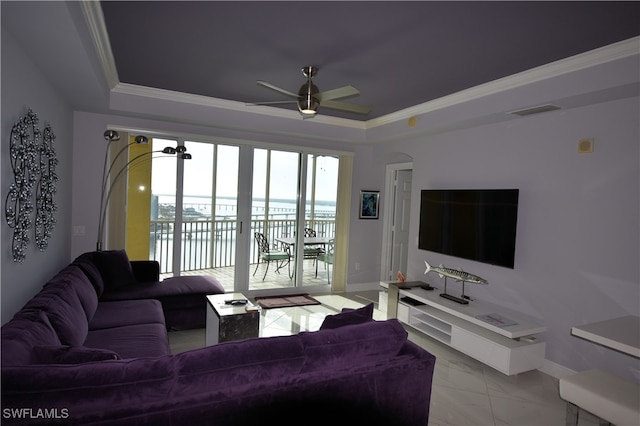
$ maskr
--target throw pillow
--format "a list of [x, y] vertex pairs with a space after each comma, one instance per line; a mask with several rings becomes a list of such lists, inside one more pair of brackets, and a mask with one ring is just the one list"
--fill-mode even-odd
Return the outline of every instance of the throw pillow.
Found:
[[355, 309], [344, 308], [341, 313], [327, 316], [320, 327], [320, 330], [327, 329], [333, 329], [344, 326], [358, 324], [374, 320], [373, 319], [373, 314], [374, 304], [371, 303], [361, 308]]
[[65, 345], [61, 346], [37, 346], [33, 348], [38, 360], [42, 364], [78, 364], [88, 362], [120, 359], [119, 355], [112, 351], [104, 349], [83, 347], [81, 346], [70, 346]]
[[96, 252], [96, 259], [105, 284], [105, 290], [114, 289], [136, 282], [132, 267], [126, 251], [124, 250], [113, 250]]

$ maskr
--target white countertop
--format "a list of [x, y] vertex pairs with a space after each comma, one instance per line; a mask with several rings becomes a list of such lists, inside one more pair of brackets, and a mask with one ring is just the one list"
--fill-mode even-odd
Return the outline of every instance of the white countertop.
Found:
[[572, 327], [571, 334], [636, 357], [640, 359], [640, 317], [631, 315], [621, 317]]

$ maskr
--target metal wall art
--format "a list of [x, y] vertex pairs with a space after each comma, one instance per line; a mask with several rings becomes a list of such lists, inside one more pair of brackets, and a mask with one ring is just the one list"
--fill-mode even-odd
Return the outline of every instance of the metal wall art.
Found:
[[[41, 252], [48, 247], [48, 242], [56, 223], [55, 214], [57, 207], [54, 199], [58, 177], [56, 173], [56, 167], [58, 163], [54, 146], [56, 136], [48, 123], [42, 132], [38, 126], [38, 116], [30, 108], [27, 114], [19, 119], [14, 125], [11, 132], [9, 151], [11, 164], [14, 176], [14, 182], [10, 184], [9, 191], [5, 200], [5, 216], [8, 226], [13, 229], [12, 247], [13, 261], [23, 263], [26, 257], [26, 249], [31, 241], [30, 235], [32, 226], [34, 228], [35, 244]], [[35, 201], [35, 216], [34, 213], [34, 199]]]

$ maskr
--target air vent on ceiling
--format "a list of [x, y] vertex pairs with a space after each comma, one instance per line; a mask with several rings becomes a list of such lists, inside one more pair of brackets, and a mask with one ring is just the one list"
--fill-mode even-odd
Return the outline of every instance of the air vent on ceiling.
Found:
[[542, 105], [524, 109], [513, 111], [508, 113], [511, 114], [521, 116], [526, 116], [546, 112], [560, 109], [560, 107], [555, 105], [549, 104], [545, 104], [547, 105]]

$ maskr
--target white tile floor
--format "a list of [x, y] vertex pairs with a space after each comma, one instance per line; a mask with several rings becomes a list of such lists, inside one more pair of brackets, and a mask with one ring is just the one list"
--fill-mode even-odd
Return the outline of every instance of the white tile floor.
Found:
[[[434, 354], [437, 358], [433, 381], [429, 426], [443, 425], [476, 426], [492, 425], [497, 426], [560, 426], [565, 425], [566, 404], [558, 397], [558, 380], [537, 370], [514, 376], [507, 376], [409, 328], [409, 339]], [[338, 312], [344, 307], [359, 307], [375, 297], [375, 293], [313, 296], [323, 304], [291, 308], [261, 310], [260, 336], [290, 335], [302, 331], [316, 331], [326, 315]], [[172, 354], [204, 346], [204, 329], [169, 332]], [[597, 425], [599, 420], [582, 411], [580, 425]], [[386, 313], [374, 310], [374, 319], [381, 320], [386, 319]]]

